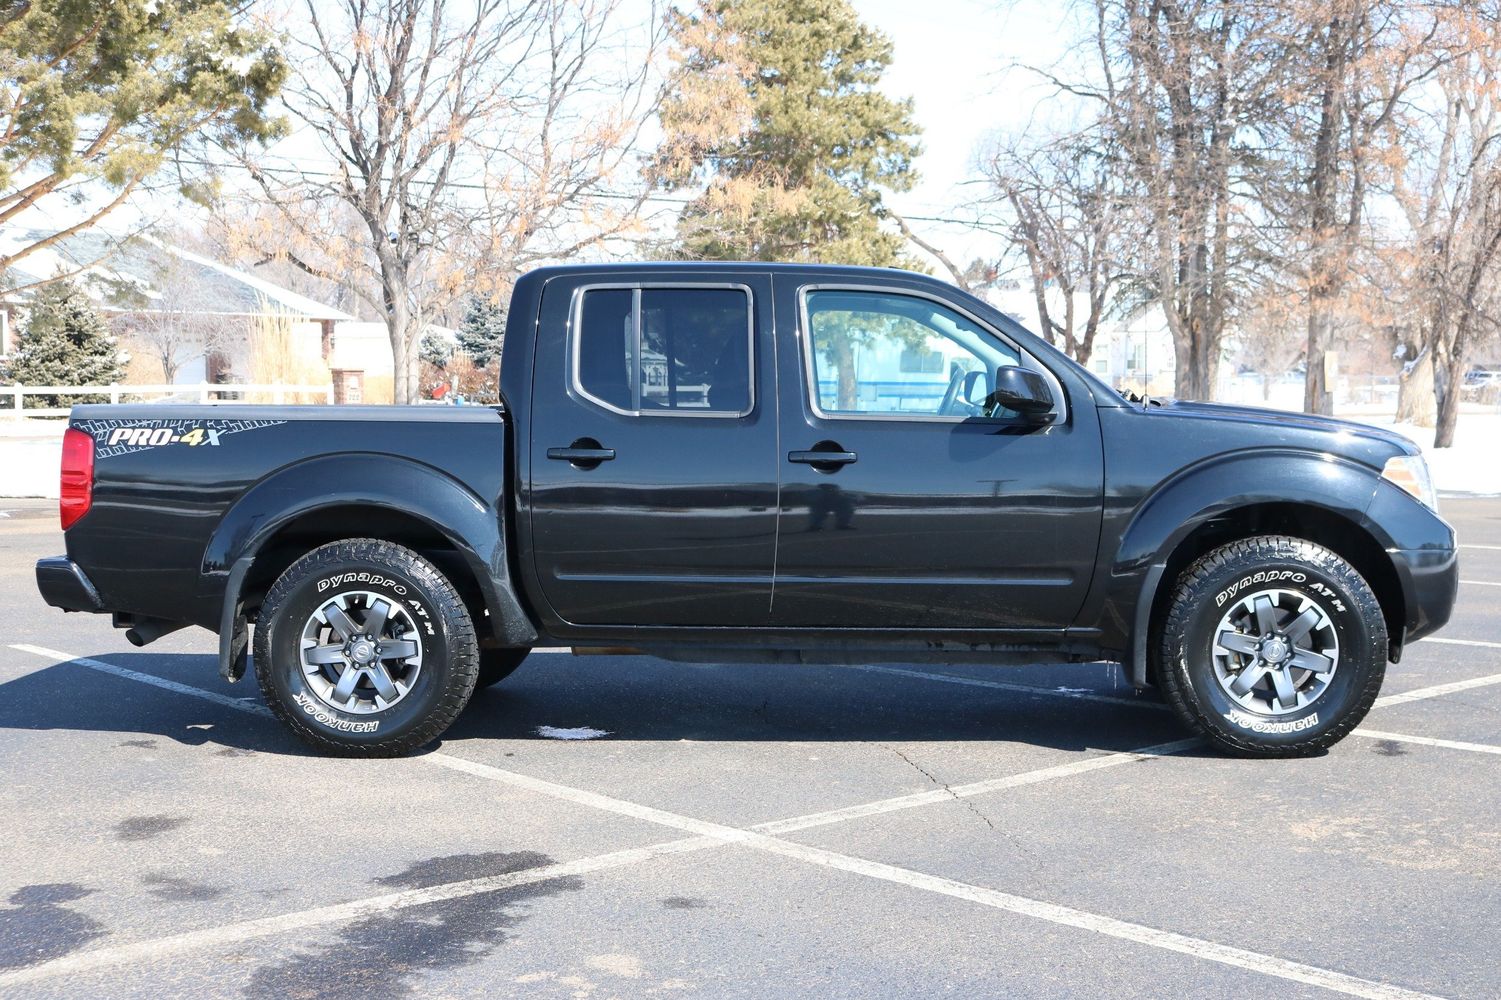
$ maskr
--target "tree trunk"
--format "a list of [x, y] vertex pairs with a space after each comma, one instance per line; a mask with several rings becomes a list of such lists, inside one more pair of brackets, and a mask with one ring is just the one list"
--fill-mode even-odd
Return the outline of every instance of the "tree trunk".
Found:
[[1450, 448], [1453, 444], [1466, 365], [1462, 357], [1451, 357], [1442, 367], [1435, 370], [1435, 386], [1437, 390], [1437, 409], [1435, 431], [1435, 448]]
[[1334, 395], [1332, 387], [1326, 384], [1325, 373], [1325, 361], [1332, 324], [1332, 299], [1316, 294], [1310, 305], [1308, 320], [1308, 340], [1304, 408], [1305, 412], [1332, 416]]
[[393, 402], [397, 405], [409, 405], [415, 403], [415, 356], [411, 342], [410, 319], [404, 296], [388, 295], [386, 320], [393, 358]]
[[847, 335], [836, 335], [831, 345], [837, 380], [837, 408], [842, 411], [854, 411], [857, 407], [857, 391], [854, 349]]
[[1407, 423], [1422, 427], [1435, 427], [1436, 417], [1435, 383], [1432, 352], [1424, 348], [1417, 359], [1400, 375], [1396, 417], [1397, 423]]

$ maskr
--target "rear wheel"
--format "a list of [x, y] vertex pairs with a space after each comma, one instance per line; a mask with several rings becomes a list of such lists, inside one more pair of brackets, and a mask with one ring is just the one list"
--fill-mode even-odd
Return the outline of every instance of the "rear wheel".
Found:
[[1388, 640], [1382, 610], [1366, 581], [1347, 561], [1315, 543], [1281, 535], [1235, 541], [1204, 556], [1180, 576], [1160, 632], [1157, 671], [1164, 696], [1189, 726], [1226, 751], [1245, 756], [1289, 757], [1316, 754], [1337, 742], [1357, 726], [1373, 704], [1384, 676]]
[[531, 651], [529, 648], [507, 648], [503, 649], [481, 649], [479, 655], [479, 666], [477, 687], [488, 687], [503, 681], [518, 669]]
[[344, 756], [382, 757], [398, 755], [431, 742], [447, 729], [473, 694], [478, 666], [478, 654], [472, 622], [461, 598], [441, 572], [419, 554], [391, 542], [369, 539], [338, 541], [314, 550], [293, 563], [274, 584], [262, 605], [255, 633], [254, 662], [258, 682], [272, 711], [300, 738], [321, 752]]

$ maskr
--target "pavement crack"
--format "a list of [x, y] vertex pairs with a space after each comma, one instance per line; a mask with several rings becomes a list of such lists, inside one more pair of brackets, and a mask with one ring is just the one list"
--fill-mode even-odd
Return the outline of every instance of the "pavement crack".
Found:
[[966, 797], [962, 797], [955, 793], [948, 783], [941, 780], [898, 748], [888, 744], [880, 743], [876, 745], [893, 753], [915, 770], [934, 784], [939, 786], [955, 801], [963, 803], [967, 809], [986, 824], [993, 831], [997, 830], [993, 822]]

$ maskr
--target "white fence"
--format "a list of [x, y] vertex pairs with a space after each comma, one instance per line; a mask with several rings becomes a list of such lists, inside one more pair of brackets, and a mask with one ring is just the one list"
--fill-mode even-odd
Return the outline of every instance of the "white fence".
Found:
[[334, 386], [330, 385], [241, 384], [216, 384], [200, 383], [196, 385], [127, 385], [113, 384], [105, 386], [46, 386], [0, 385], [0, 415], [12, 418], [67, 416], [70, 408], [25, 408], [24, 403], [25, 396], [104, 397], [117, 404], [127, 397], [133, 402], [216, 404], [243, 404], [245, 400], [228, 397], [247, 394], [270, 395], [272, 404], [283, 404], [288, 395], [313, 395], [330, 404], [334, 402]]

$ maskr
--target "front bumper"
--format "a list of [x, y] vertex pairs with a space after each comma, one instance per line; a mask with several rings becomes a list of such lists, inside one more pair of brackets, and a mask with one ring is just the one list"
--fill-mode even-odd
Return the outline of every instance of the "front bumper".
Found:
[[1407, 604], [1404, 643], [1409, 643], [1434, 633], [1449, 621], [1457, 598], [1459, 577], [1457, 553], [1454, 548], [1432, 548], [1388, 550], [1402, 582]]
[[97, 590], [80, 567], [66, 556], [41, 558], [36, 564], [37, 587], [47, 604], [68, 611], [99, 613], [105, 610]]

